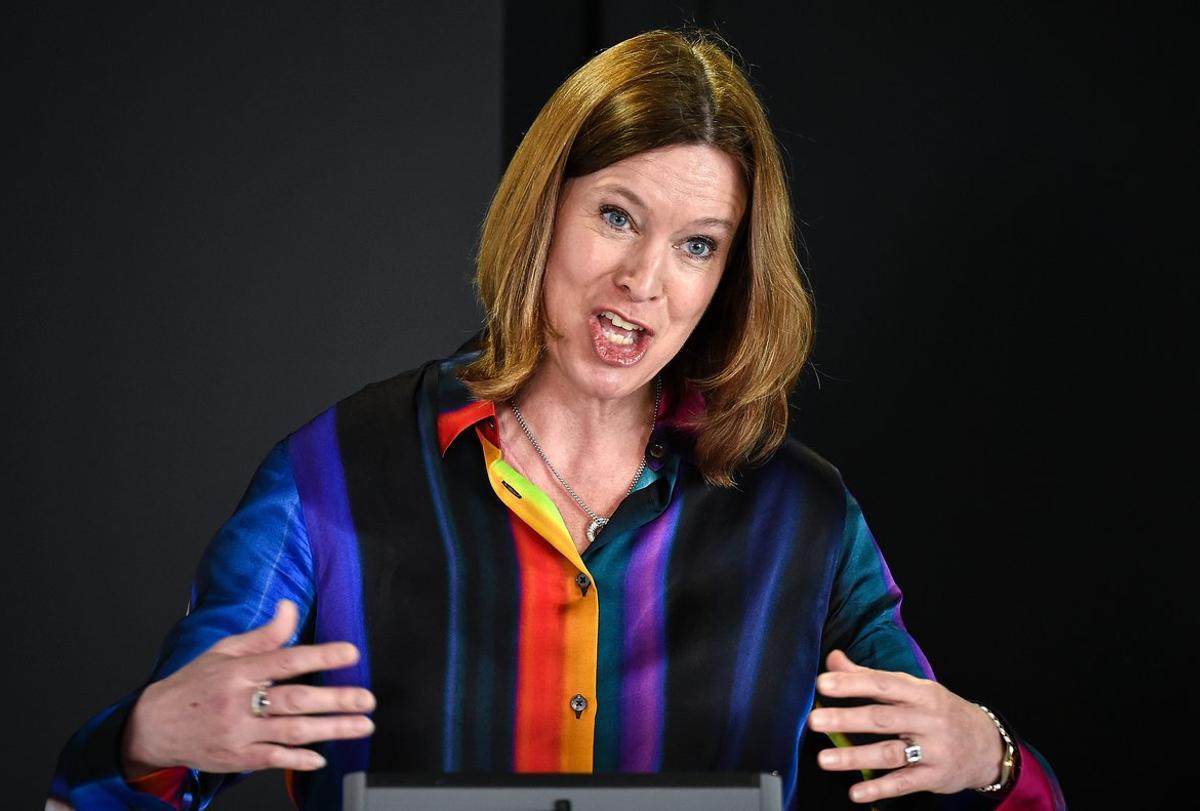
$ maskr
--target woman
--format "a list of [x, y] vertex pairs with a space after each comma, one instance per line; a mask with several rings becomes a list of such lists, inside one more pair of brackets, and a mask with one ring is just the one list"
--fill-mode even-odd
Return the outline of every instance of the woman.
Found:
[[900, 596], [854, 501], [831, 466], [786, 436], [787, 400], [811, 345], [811, 311], [796, 259], [785, 175], [762, 106], [729, 54], [707, 35], [650, 32], [601, 52], [565, 82], [538, 116], [502, 179], [484, 225], [476, 279], [488, 318], [482, 335], [455, 355], [364, 388], [282, 440], [261, 464], [239, 508], [210, 545], [199, 569], [190, 614], [171, 631], [150, 683], [89, 722], [65, 749], [52, 793], [77, 807], [203, 807], [230, 775], [262, 768], [287, 768], [291, 795], [303, 808], [339, 808], [341, 776], [350, 771], [779, 771], [789, 808], [813, 803], [821, 781], [800, 772], [805, 726], [840, 743], [819, 753], [820, 769], [870, 776], [849, 789], [855, 803], [929, 790], [990, 806], [1051, 807], [1062, 802], [1049, 769], [991, 713], [939, 686], [898, 616]]

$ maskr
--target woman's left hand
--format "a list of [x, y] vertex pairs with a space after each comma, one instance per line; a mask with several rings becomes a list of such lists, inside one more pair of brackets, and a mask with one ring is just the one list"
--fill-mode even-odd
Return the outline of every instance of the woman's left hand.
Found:
[[[947, 793], [985, 786], [998, 779], [1004, 748], [995, 724], [978, 706], [963, 699], [936, 682], [902, 673], [869, 669], [855, 664], [842, 652], [835, 649], [826, 659], [829, 671], [818, 676], [817, 691], [827, 697], [869, 699], [876, 702], [856, 707], [814, 709], [807, 720], [811, 729], [824, 733], [865, 733], [896, 736], [894, 740], [822, 750], [817, 757], [823, 770], [895, 770], [850, 787], [850, 799], [862, 803], [919, 791]], [[920, 745], [921, 757], [919, 763], [908, 764], [904, 749], [911, 743]]]

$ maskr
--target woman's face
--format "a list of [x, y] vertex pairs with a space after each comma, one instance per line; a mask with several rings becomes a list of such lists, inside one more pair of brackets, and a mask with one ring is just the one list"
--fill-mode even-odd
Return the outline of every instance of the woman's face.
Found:
[[729, 248], [746, 207], [746, 192], [737, 160], [719, 149], [704, 145], [675, 145], [641, 153], [584, 176], [568, 179], [563, 186], [544, 278], [544, 295], [549, 321], [561, 338], [547, 338], [547, 362], [576, 390], [597, 398], [610, 399], [629, 395], [653, 379], [679, 351], [696, 326], [717, 289], [729, 255]]

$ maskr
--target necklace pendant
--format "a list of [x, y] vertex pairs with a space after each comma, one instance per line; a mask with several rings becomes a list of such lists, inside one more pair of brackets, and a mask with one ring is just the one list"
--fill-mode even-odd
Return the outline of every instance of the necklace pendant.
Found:
[[591, 521], [587, 528], [586, 533], [589, 543], [594, 542], [596, 534], [608, 523], [608, 518], [597, 517]]

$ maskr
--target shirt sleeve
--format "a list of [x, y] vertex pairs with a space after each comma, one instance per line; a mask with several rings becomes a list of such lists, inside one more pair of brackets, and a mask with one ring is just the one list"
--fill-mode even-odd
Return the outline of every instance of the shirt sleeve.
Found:
[[[846, 491], [846, 514], [841, 548], [833, 582], [822, 650], [822, 661], [831, 650], [841, 648], [854, 663], [875, 669], [904, 672], [918, 677], [932, 679], [934, 675], [925, 656], [904, 625], [900, 613], [902, 595], [864, 518], [859, 503]], [[1057, 779], [1044, 758], [1006, 726], [1020, 750], [1020, 771], [1016, 783], [1001, 796], [967, 790], [944, 798], [941, 807], [960, 809], [999, 809], [1003, 811], [1065, 810], [1066, 806]], [[838, 746], [871, 742], [880, 738], [866, 735], [830, 735]], [[831, 706], [838, 702], [823, 698], [821, 703]]]
[[121, 774], [119, 748], [127, 716], [146, 685], [172, 674], [226, 636], [242, 633], [269, 622], [279, 599], [288, 598], [299, 606], [298, 630], [288, 644], [294, 644], [306, 634], [315, 588], [312, 560], [287, 439], [273, 447], [256, 471], [233, 515], [226, 521], [205, 550], [195, 576], [187, 614], [168, 633], [151, 676], [145, 684], [93, 717], [70, 739], [60, 756], [50, 790], [50, 798], [80, 811], [95, 809], [203, 809], [222, 786], [237, 780], [241, 775], [214, 775], [180, 767], [155, 773], [154, 778], [127, 783]]

